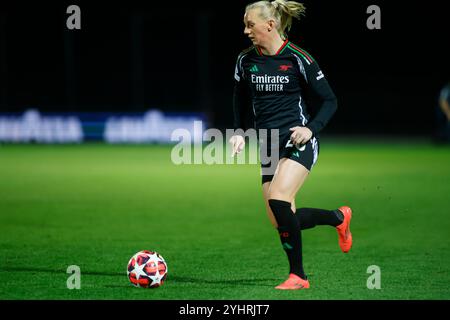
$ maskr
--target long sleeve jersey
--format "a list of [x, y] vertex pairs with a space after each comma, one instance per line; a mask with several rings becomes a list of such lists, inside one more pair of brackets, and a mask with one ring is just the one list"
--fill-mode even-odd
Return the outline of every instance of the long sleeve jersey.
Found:
[[[275, 55], [267, 56], [262, 53], [259, 48], [254, 46], [240, 53], [237, 60], [234, 74], [235, 82], [233, 97], [234, 129], [246, 129], [245, 122], [245, 108], [252, 107], [255, 125], [256, 129], [278, 129], [285, 131], [294, 126], [304, 126], [309, 128], [315, 135], [323, 129], [337, 109], [337, 100], [318, 64], [311, 55], [290, 41], [286, 40]], [[316, 97], [319, 104], [315, 116], [311, 119], [310, 112], [307, 101], [311, 95]]]

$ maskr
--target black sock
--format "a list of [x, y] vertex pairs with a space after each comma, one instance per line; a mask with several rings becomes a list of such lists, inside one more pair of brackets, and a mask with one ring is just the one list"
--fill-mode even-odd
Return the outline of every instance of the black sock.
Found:
[[336, 227], [342, 223], [344, 219], [344, 217], [341, 211], [337, 209], [335, 210], [328, 210], [312, 208], [301, 208], [296, 210], [296, 214], [295, 215], [300, 225], [300, 229], [303, 230], [312, 228], [318, 225], [327, 225]]
[[282, 245], [288, 257], [290, 268], [290, 273], [294, 273], [303, 279], [307, 279], [306, 278], [303, 268], [302, 259], [302, 246], [300, 226], [298, 221], [291, 209], [291, 204], [285, 201], [269, 199], [269, 204], [271, 208], [279, 227], [278, 229]]

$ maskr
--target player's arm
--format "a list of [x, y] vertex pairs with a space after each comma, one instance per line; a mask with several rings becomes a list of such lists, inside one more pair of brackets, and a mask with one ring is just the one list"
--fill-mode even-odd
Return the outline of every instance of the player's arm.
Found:
[[307, 81], [308, 90], [317, 97], [320, 103], [318, 111], [313, 119], [305, 126], [310, 129], [314, 135], [321, 131], [327, 124], [337, 110], [337, 100], [335, 95], [319, 66], [317, 62], [313, 60], [310, 64], [304, 64]]
[[249, 99], [248, 90], [245, 83], [245, 80], [241, 79], [240, 81], [235, 80], [233, 94], [233, 101], [234, 129], [236, 130], [241, 129], [245, 131], [247, 121], [246, 116], [247, 110], [249, 103]]
[[[240, 65], [240, 57], [236, 64], [234, 79], [235, 78], [233, 94], [233, 102], [234, 130], [242, 129], [244, 132], [246, 128], [246, 108], [248, 107], [250, 98], [248, 93], [248, 89]], [[229, 142], [232, 146], [232, 157], [236, 154], [241, 152], [245, 145], [245, 139], [240, 135], [235, 134], [231, 137]]]
[[248, 108], [250, 104], [250, 96], [247, 81], [245, 77], [244, 71], [242, 68], [242, 58], [243, 60], [242, 53], [238, 58], [236, 63], [234, 75], [233, 105], [234, 125], [234, 130], [241, 129], [245, 131], [246, 127], [247, 121], [246, 115], [248, 114]]

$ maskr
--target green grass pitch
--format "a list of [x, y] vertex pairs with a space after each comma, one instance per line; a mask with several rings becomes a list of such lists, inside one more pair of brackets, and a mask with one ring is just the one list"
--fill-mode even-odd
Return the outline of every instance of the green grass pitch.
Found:
[[[258, 165], [173, 165], [170, 160], [171, 146], [120, 146], [91, 144], [76, 146], [0, 145], [0, 299], [440, 299], [450, 299], [450, 149], [426, 144], [355, 142], [323, 139], [318, 162], [296, 199], [297, 205], [332, 209], [345, 204], [354, 208], [352, 227], [354, 242], [352, 250], [346, 255], [339, 250], [335, 228], [321, 226], [303, 232], [304, 265], [312, 286], [310, 290], [279, 291], [273, 288], [287, 277], [288, 264], [277, 235], [266, 216], [262, 199]], [[167, 260], [169, 271], [166, 283], [159, 289], [133, 288], [126, 276], [126, 263], [134, 253], [144, 249], [156, 250]], [[81, 289], [68, 290], [66, 284], [70, 264], [81, 268]], [[381, 289], [367, 289], [367, 280], [372, 275], [366, 271], [373, 264], [380, 268]]]

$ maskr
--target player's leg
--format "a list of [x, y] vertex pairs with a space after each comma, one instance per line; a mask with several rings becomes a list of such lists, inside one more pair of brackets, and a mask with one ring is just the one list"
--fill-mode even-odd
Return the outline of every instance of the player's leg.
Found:
[[331, 210], [312, 208], [300, 208], [296, 210], [296, 216], [299, 221], [301, 229], [302, 230], [313, 228], [317, 225], [326, 225], [335, 227], [338, 234], [339, 243], [341, 250], [345, 253], [349, 251], [352, 245], [352, 236], [350, 230], [350, 222], [352, 215], [351, 207], [343, 206], [335, 210]]
[[[342, 207], [335, 210], [331, 210], [312, 208], [301, 208], [294, 211], [299, 222], [301, 230], [309, 229], [314, 227], [317, 225], [327, 225], [335, 227], [338, 234], [339, 244], [343, 252], [348, 252], [352, 245], [352, 236], [350, 232], [350, 222], [352, 214], [350, 207]], [[311, 170], [314, 165], [317, 161], [319, 152], [319, 140], [314, 137], [306, 144], [298, 147], [291, 144], [287, 143], [285, 148], [282, 152], [290, 159], [297, 162], [305, 167], [306, 169]]]
[[326, 225], [336, 227], [340, 225], [344, 220], [344, 216], [342, 212], [338, 209], [334, 210], [321, 209], [315, 208], [299, 208], [295, 211], [296, 216], [300, 223], [301, 230], [311, 229], [318, 225]]
[[[263, 181], [262, 188], [264, 201], [266, 209], [266, 212], [272, 225], [275, 227], [273, 228], [278, 228], [278, 225], [276, 220], [271, 209], [268, 201], [269, 199], [269, 190], [271, 181]], [[295, 199], [292, 202], [291, 208], [293, 212], [296, 210]]]
[[[295, 200], [294, 198], [291, 205], [291, 208], [299, 222], [301, 230], [304, 230], [313, 228], [317, 225], [327, 225], [336, 227], [342, 223], [344, 219], [342, 212], [337, 209], [335, 210], [331, 210], [312, 208], [302, 208], [296, 209]], [[262, 183], [262, 189], [266, 212], [271, 223], [275, 228], [279, 228], [268, 201], [269, 199], [269, 190], [271, 181], [267, 181]]]
[[[269, 193], [270, 185], [276, 172], [278, 168], [279, 162], [279, 158], [283, 151], [283, 148], [280, 148], [280, 141], [283, 141], [283, 138], [273, 141], [271, 135], [269, 135], [265, 138], [261, 137], [260, 156], [262, 160], [266, 157], [269, 162], [261, 163], [262, 185], [262, 189], [263, 197], [267, 214], [270, 221], [274, 228], [278, 228], [278, 225], [268, 201], [269, 199]], [[292, 210], [294, 213], [296, 209], [295, 204], [293, 200], [292, 206]], [[276, 153], [277, 157], [275, 159], [271, 156], [274, 155], [275, 157], [275, 151], [279, 151]], [[266, 152], [263, 155], [263, 149]]]
[[281, 242], [289, 260], [290, 270], [289, 279], [275, 288], [279, 289], [294, 289], [309, 288], [309, 283], [303, 270], [302, 255], [302, 243], [300, 225], [291, 207], [296, 194], [308, 176], [309, 172], [304, 166], [290, 159], [284, 158], [279, 161], [277, 170], [271, 183], [268, 192], [268, 202], [277, 223]]
[[[296, 209], [295, 200], [294, 198], [291, 205], [291, 210], [296, 213], [294, 214], [298, 221], [300, 230], [304, 230], [313, 228], [318, 225], [326, 225], [336, 227], [338, 235], [339, 245], [342, 251], [346, 253], [352, 248], [352, 235], [350, 231], [350, 221], [352, 216], [352, 212], [351, 208], [344, 206], [336, 210], [332, 210], [313, 208], [302, 208]], [[263, 183], [262, 187], [264, 200], [267, 214], [272, 225], [278, 229], [278, 225], [269, 204], [269, 195], [270, 181]]]

